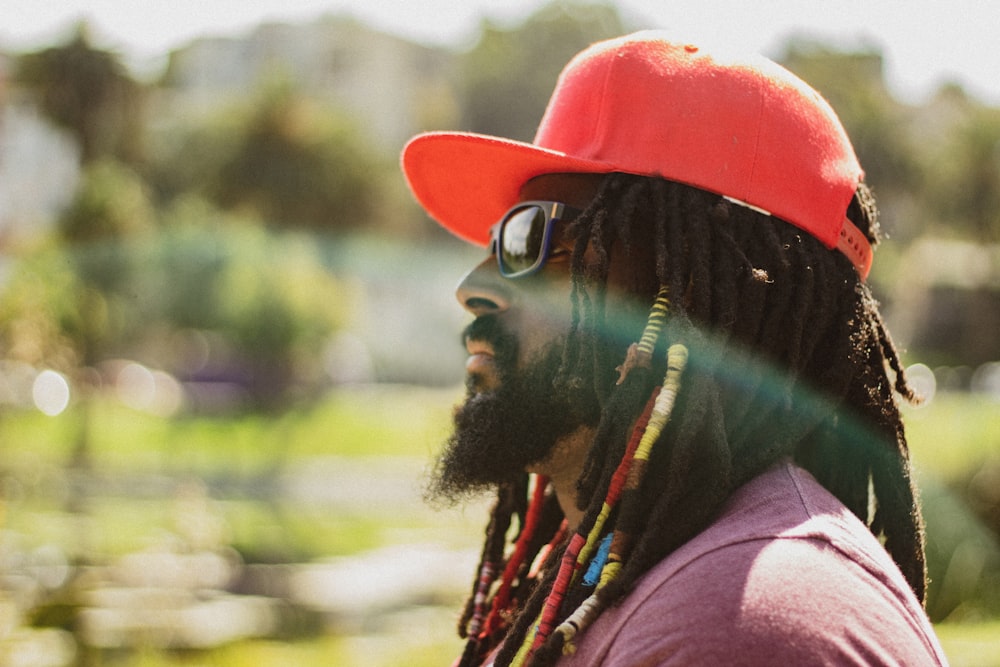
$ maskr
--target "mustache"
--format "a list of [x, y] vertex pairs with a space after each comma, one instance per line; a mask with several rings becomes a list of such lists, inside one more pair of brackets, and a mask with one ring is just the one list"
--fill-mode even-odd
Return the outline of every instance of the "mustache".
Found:
[[461, 335], [461, 343], [464, 347], [466, 341], [471, 340], [483, 341], [489, 344], [494, 345], [503, 337], [510, 334], [505, 331], [497, 316], [493, 315], [482, 315], [477, 317], [468, 325], [464, 329]]
[[519, 342], [515, 334], [506, 329], [498, 316], [491, 314], [477, 316], [462, 332], [460, 342], [463, 348], [469, 340], [484, 342], [493, 349], [495, 362], [500, 370], [513, 370], [518, 356]]

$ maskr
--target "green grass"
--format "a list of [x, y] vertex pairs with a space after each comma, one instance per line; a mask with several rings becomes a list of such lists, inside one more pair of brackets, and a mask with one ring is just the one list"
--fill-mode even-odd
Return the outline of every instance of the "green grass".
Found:
[[315, 405], [276, 415], [244, 415], [233, 417], [186, 417], [170, 419], [138, 412], [107, 398], [91, 401], [85, 414], [82, 405], [53, 418], [32, 410], [0, 414], [0, 457], [6, 467], [29, 467], [41, 464], [65, 465], [84, 431], [87, 435], [88, 454], [93, 465], [102, 470], [145, 470], [206, 472], [224, 470], [238, 475], [269, 469], [284, 461], [313, 456], [412, 456], [429, 458], [447, 434], [451, 406], [460, 395], [457, 389], [429, 389], [388, 386], [337, 391]]
[[907, 408], [904, 413], [907, 436], [915, 465], [920, 473], [932, 475], [943, 482], [956, 480], [971, 469], [977, 468], [986, 458], [1000, 456], [1000, 402], [983, 395], [940, 393], [928, 405]]
[[[29, 550], [49, 545], [57, 547], [68, 556], [92, 562], [116, 558], [125, 554], [168, 545], [180, 539], [184, 544], [207, 547], [233, 546], [250, 562], [305, 562], [326, 557], [351, 555], [380, 548], [389, 544], [431, 542], [458, 549], [475, 548], [487, 510], [481, 502], [460, 510], [436, 510], [416, 498], [392, 511], [387, 506], [376, 510], [302, 501], [285, 497], [265, 499], [215, 499], [193, 482], [194, 498], [182, 483], [171, 496], [142, 498], [114, 496], [93, 496], [86, 499], [83, 513], [68, 513], [61, 498], [42, 496], [5, 503], [2, 528], [18, 536], [19, 544]], [[419, 471], [414, 470], [414, 487], [418, 484]]]
[[349, 667], [395, 667], [399, 665], [410, 667], [440, 667], [451, 664], [462, 648], [459, 640], [413, 632], [409, 636], [367, 639], [348, 636], [328, 636], [316, 639], [291, 642], [259, 641], [247, 641], [210, 651], [193, 653], [171, 653], [150, 650], [139, 656], [131, 656], [121, 661], [107, 660], [102, 663], [107, 667], [258, 667], [264, 666], [327, 667], [334, 665]]
[[[80, 407], [54, 418], [31, 410], [0, 415], [0, 477], [6, 478], [3, 527], [18, 533], [29, 547], [55, 544], [68, 554], [107, 558], [150, 547], [170, 535], [184, 535], [194, 520], [181, 518], [191, 507], [180, 508], [186, 494], [204, 495], [197, 509], [203, 520], [221, 522], [224, 540], [252, 559], [300, 561], [355, 553], [406, 540], [448, 539], [447, 529], [478, 536], [482, 527], [452, 513], [435, 513], [418, 498], [422, 475], [447, 433], [450, 409], [460, 390], [385, 386], [338, 391], [315, 405], [279, 415], [242, 415], [228, 418], [196, 416], [172, 420], [132, 410], [111, 400], [96, 400], [89, 406], [87, 459], [100, 487], [84, 500], [86, 515], [67, 514], [72, 499], [71, 478], [66, 472], [85, 417]], [[319, 474], [313, 483], [337, 485], [339, 475], [365, 474], [369, 466], [384, 473], [390, 458], [395, 464], [400, 482], [409, 486], [406, 506], [393, 510], [349, 502], [349, 507], [285, 496], [280, 476], [303, 467]], [[357, 462], [344, 474], [338, 461]], [[314, 461], [328, 466], [319, 470]]]
[[231, 543], [248, 558], [265, 562], [303, 562], [326, 557], [350, 555], [375, 549], [397, 541], [396, 536], [406, 531], [413, 531], [414, 535], [422, 531], [433, 532], [433, 518], [429, 510], [403, 511], [392, 516], [337, 512], [322, 507], [296, 506], [281, 507], [270, 504], [244, 502], [226, 502], [225, 516]]
[[1000, 667], [1000, 620], [973, 624], [942, 624], [935, 627], [939, 639], [952, 667]]

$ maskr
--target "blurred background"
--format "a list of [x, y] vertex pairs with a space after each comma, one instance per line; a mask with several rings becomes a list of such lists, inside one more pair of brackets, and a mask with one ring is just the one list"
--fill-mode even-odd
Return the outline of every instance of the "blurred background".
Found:
[[871, 282], [924, 403], [905, 412], [926, 513], [931, 584], [928, 609], [953, 665], [1000, 665], [1000, 58], [992, 42], [1000, 13], [991, 3], [777, 2], [761, 17], [750, 3], [642, 2], [407, 2], [354, 1], [165, 3], [9, 0], [0, 32], [0, 665], [35, 666], [444, 665], [457, 654], [456, 615], [473, 575], [486, 507], [432, 508], [421, 500], [427, 469], [448, 431], [450, 408], [460, 396], [464, 357], [456, 335], [466, 321], [452, 294], [460, 275], [482, 255], [439, 230], [410, 200], [396, 162], [404, 140], [421, 130], [462, 129], [530, 140], [560, 68], [591, 41], [646, 27], [672, 28], [684, 39], [728, 40], [766, 53], [817, 87], [840, 113], [879, 201], [888, 241], [879, 250]]

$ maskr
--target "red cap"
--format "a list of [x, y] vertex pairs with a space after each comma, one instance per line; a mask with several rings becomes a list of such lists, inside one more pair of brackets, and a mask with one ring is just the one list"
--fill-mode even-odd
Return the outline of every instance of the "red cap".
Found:
[[819, 94], [790, 72], [764, 57], [739, 55], [670, 42], [661, 32], [647, 31], [595, 44], [575, 57], [563, 70], [532, 144], [470, 133], [435, 132], [418, 135], [405, 146], [401, 163], [412, 192], [432, 217], [461, 238], [480, 245], [489, 243], [489, 229], [518, 199], [520, 189], [530, 178], [547, 173], [626, 173], [657, 176], [708, 190], [769, 213], [808, 232], [829, 248], [844, 252], [864, 279], [871, 265], [871, 247], [863, 233], [846, 218], [846, 210], [864, 174], [835, 112]]

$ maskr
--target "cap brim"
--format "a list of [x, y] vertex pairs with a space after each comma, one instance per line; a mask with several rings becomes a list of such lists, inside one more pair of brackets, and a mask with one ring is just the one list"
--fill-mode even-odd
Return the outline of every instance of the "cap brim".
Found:
[[484, 246], [489, 243], [489, 229], [518, 199], [520, 188], [533, 177], [549, 173], [606, 173], [617, 170], [609, 163], [576, 158], [530, 144], [475, 133], [433, 132], [419, 135], [408, 142], [402, 153], [402, 168], [413, 194], [431, 217], [457, 236], [472, 243]]

